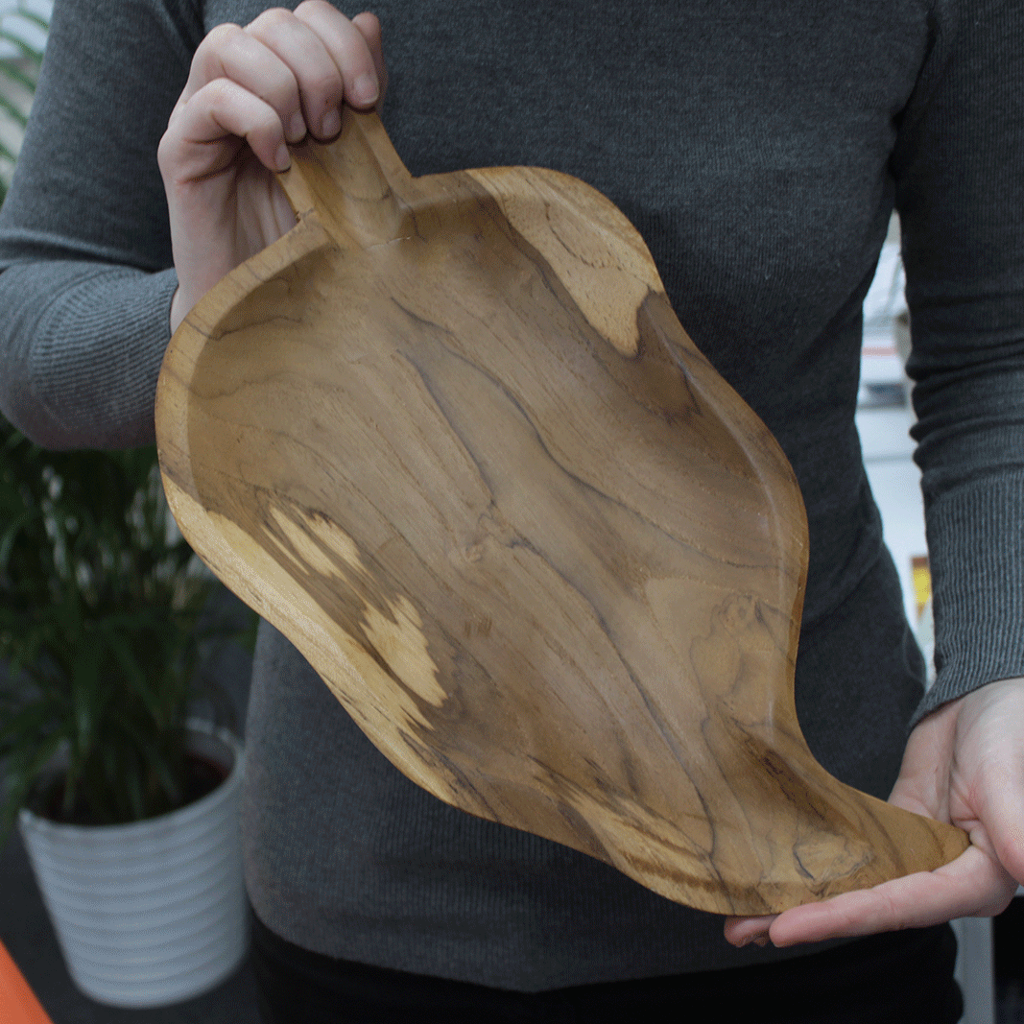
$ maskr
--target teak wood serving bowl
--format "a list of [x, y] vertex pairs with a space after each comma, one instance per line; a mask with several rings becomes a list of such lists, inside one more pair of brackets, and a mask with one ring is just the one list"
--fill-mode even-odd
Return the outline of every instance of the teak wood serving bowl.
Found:
[[890, 806], [838, 782], [816, 763], [800, 733], [793, 698], [793, 677], [807, 559], [806, 520], [793, 472], [766, 428], [697, 351], [668, 304], [656, 268], [638, 233], [608, 200], [572, 177], [536, 168], [487, 169], [412, 179], [375, 116], [348, 112], [342, 136], [329, 147], [300, 147], [282, 181], [299, 220], [293, 231], [230, 274], [199, 303], [171, 341], [159, 384], [156, 428], [167, 496], [184, 535], [226, 584], [295, 643], [374, 744], [409, 777], [444, 801], [471, 813], [544, 836], [599, 858], [670, 899], [722, 914], [761, 914], [940, 865], [966, 848], [963, 832]]

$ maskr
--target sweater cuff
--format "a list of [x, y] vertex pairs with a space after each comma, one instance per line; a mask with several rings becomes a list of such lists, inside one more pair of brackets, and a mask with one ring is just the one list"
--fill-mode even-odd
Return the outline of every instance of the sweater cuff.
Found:
[[936, 679], [915, 712], [911, 726], [944, 703], [959, 698], [985, 684], [1002, 679], [1024, 676], [1024, 470], [1005, 470], [997, 477], [943, 496], [928, 510], [928, 535], [931, 558], [936, 645], [935, 650]]

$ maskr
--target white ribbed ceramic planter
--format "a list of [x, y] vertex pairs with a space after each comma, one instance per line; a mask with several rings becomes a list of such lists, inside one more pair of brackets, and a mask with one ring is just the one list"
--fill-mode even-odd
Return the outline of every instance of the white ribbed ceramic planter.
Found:
[[100, 1002], [121, 1007], [144, 1008], [184, 1001], [215, 986], [238, 967], [247, 950], [247, 910], [242, 878], [238, 814], [244, 755], [240, 744], [228, 731], [193, 731], [193, 749], [231, 769], [225, 782], [205, 798], [170, 814], [128, 825], [89, 827], [59, 824], [22, 810], [19, 822], [25, 845], [72, 978], [85, 994]]

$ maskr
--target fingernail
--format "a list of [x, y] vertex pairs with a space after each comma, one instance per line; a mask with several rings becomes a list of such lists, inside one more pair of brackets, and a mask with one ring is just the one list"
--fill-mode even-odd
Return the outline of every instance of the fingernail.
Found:
[[293, 142], [298, 142], [306, 135], [306, 126], [302, 111], [296, 111], [291, 118], [288, 130], [288, 141]]
[[376, 101], [378, 94], [378, 87], [375, 78], [369, 74], [365, 74], [358, 77], [353, 84], [351, 97], [354, 102], [361, 105], [368, 105]]
[[326, 113], [323, 118], [321, 124], [321, 137], [326, 138], [332, 138], [340, 132], [341, 126], [341, 120], [339, 112], [335, 107]]
[[280, 172], [286, 171], [290, 165], [290, 155], [287, 146], [282, 144], [277, 151], [275, 159], [276, 169]]

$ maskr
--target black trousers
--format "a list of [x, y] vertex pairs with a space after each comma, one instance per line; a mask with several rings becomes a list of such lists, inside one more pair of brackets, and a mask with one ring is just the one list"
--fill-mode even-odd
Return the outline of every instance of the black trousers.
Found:
[[957, 943], [949, 926], [895, 933], [858, 940], [838, 948], [785, 961], [733, 970], [580, 986], [536, 993], [518, 993], [320, 957], [291, 944], [270, 931], [254, 916], [252, 960], [259, 988], [261, 1011], [266, 1024], [529, 1024], [651, 1024], [733, 1021], [769, 1024], [955, 1024], [962, 1012], [961, 996], [953, 977]]

